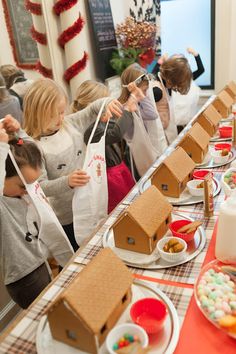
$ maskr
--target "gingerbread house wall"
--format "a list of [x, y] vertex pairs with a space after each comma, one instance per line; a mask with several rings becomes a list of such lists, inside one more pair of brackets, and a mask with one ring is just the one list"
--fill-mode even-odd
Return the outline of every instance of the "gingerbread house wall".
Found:
[[230, 112], [230, 108], [229, 108], [218, 98], [217, 98], [213, 101], [212, 105], [213, 103], [213, 105], [220, 114], [221, 114], [222, 118], [227, 118], [229, 116]]
[[57, 340], [84, 351], [88, 352], [92, 354], [97, 354], [97, 348], [95, 339], [95, 335], [73, 314], [73, 312], [66, 308], [63, 302], [56, 304], [48, 314], [48, 319], [51, 332], [53, 337]]
[[[157, 240], [154, 242], [152, 238], [145, 234], [142, 228], [138, 225], [136, 221], [131, 218], [127, 213], [113, 228], [114, 235], [115, 245], [119, 248], [146, 254], [151, 254], [155, 247]], [[135, 243], [133, 244], [128, 244], [128, 239], [129, 237], [134, 239]]]
[[179, 145], [180, 146], [183, 148], [192, 159], [195, 163], [202, 163], [206, 154], [208, 150], [208, 145], [203, 151], [201, 148], [196, 142], [195, 140], [188, 136], [187, 135]]
[[196, 120], [196, 122], [200, 124], [204, 129], [211, 137], [216, 133], [217, 129], [217, 127], [204, 115], [204, 111]]
[[182, 185], [164, 164], [161, 164], [157, 169], [153, 175], [151, 179], [151, 183], [157, 187], [163, 195], [178, 198], [185, 187], [185, 186]]

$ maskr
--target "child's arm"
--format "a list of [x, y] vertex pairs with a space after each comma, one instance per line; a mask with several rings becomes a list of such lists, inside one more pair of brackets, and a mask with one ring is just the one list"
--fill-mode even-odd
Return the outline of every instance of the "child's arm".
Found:
[[9, 135], [14, 134], [23, 139], [24, 140], [30, 141], [34, 142], [33, 138], [27, 135], [27, 133], [21, 128], [20, 124], [14, 117], [9, 114], [2, 119], [2, 123], [4, 128]]
[[109, 113], [107, 114], [111, 116], [113, 114], [119, 117], [122, 115], [121, 105], [120, 102], [111, 98], [102, 98], [97, 100], [92, 103], [87, 107], [81, 111], [79, 111], [66, 117], [65, 119], [70, 119], [73, 123], [74, 126], [83, 134], [90, 125], [95, 121], [104, 99], [108, 101], [106, 102], [105, 107], [106, 111], [103, 113]]
[[0, 123], [0, 196], [4, 195], [3, 194], [3, 192], [5, 177], [6, 172], [5, 171], [5, 162], [10, 148], [8, 144], [8, 135], [3, 127], [3, 125], [4, 124]]

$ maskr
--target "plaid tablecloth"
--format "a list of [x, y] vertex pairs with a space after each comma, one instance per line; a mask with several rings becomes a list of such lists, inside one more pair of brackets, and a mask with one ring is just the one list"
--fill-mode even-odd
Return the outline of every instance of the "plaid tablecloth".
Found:
[[[102, 238], [104, 234], [112, 225], [119, 215], [139, 194], [139, 185], [148, 179], [154, 170], [152, 166], [142, 178], [139, 183], [119, 206], [114, 211], [108, 218], [105, 223], [91, 239], [83, 249], [79, 250], [76, 256], [71, 263], [36, 301], [27, 311], [23, 311], [18, 318], [10, 331], [8, 331], [0, 337], [0, 353], [17, 354], [30, 354], [36, 353], [36, 334], [39, 322], [48, 307], [56, 297], [94, 256], [95, 256], [102, 247]], [[193, 285], [199, 273], [211, 238], [212, 233], [218, 214], [220, 204], [225, 197], [221, 190], [219, 195], [214, 198], [215, 208], [214, 216], [211, 218], [204, 218], [204, 227], [206, 234], [206, 245], [200, 254], [194, 259], [182, 265], [162, 270], [149, 270], [133, 268], [130, 269], [136, 276], [152, 278], [152, 283], [164, 292], [172, 301], [177, 311], [181, 325], [184, 319], [188, 305], [193, 293]], [[174, 207], [174, 211], [195, 219], [203, 218], [203, 203], [189, 206]], [[173, 145], [169, 147], [160, 159], [156, 161], [154, 165], [157, 166], [164, 158], [170, 154], [176, 145], [191, 125], [190, 123], [179, 136]], [[223, 171], [225, 171], [230, 165], [225, 166], [214, 170], [214, 177], [220, 180]], [[170, 282], [178, 282], [172, 284]]]

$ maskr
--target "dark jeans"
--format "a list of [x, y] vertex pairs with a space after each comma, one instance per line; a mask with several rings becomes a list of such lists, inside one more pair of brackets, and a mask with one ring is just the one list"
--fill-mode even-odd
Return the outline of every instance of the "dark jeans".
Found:
[[77, 251], [79, 247], [76, 241], [74, 233], [73, 223], [66, 225], [62, 225], [63, 228], [67, 236], [74, 251], [75, 252]]
[[25, 309], [33, 302], [45, 287], [51, 282], [51, 278], [49, 274], [48, 269], [44, 262], [42, 265], [32, 272], [21, 279], [13, 283], [6, 285], [7, 290], [12, 299], [22, 308]]

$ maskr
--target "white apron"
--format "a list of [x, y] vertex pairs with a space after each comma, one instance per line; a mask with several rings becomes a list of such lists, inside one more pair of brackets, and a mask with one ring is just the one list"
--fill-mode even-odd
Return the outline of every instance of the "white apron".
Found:
[[141, 178], [146, 171], [150, 168], [157, 158], [158, 154], [157, 150], [153, 146], [149, 136], [144, 125], [143, 120], [139, 111], [138, 112], [132, 112], [134, 125], [133, 134], [132, 138], [129, 137], [128, 134], [125, 134], [124, 137], [129, 147], [131, 155], [133, 159], [138, 172]]
[[175, 140], [178, 135], [177, 128], [175, 121], [174, 111], [173, 106], [173, 102], [172, 98], [169, 94], [167, 89], [164, 84], [162, 79], [160, 73], [158, 73], [158, 77], [159, 77], [163, 92], [163, 93], [166, 97], [168, 103], [170, 120], [169, 123], [168, 127], [165, 130], [166, 137], [168, 142], [168, 144], [170, 144]]
[[80, 187], [76, 187], [72, 202], [73, 218], [74, 231], [77, 244], [80, 245], [88, 239], [91, 234], [101, 221], [103, 221], [107, 215], [108, 203], [108, 198], [107, 177], [106, 170], [105, 147], [105, 137], [107, 128], [109, 121], [107, 122], [104, 134], [98, 143], [91, 143], [103, 110], [106, 102], [106, 100], [104, 100], [96, 121], [90, 136], [87, 146], [83, 168], [91, 178], [85, 186]]
[[37, 181], [31, 184], [27, 184], [10, 150], [9, 154], [13, 164], [26, 189], [28, 196], [23, 198], [28, 202], [27, 223], [31, 220], [37, 219], [39, 223], [38, 240], [42, 242], [40, 244], [45, 261], [49, 255], [53, 255], [53, 256], [62, 267], [69, 261], [72, 256], [74, 252], [64, 231], [61, 225], [49, 203], [42, 189]]

